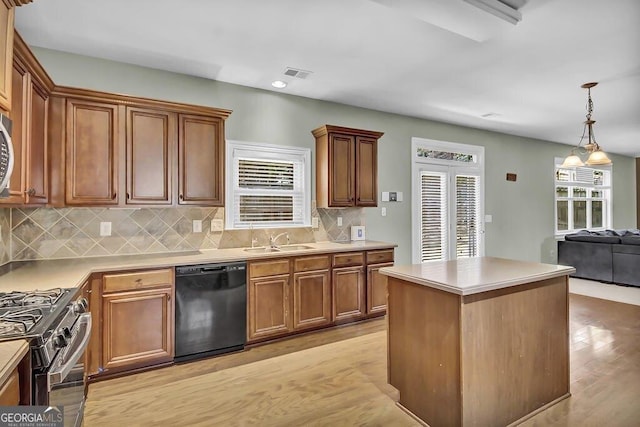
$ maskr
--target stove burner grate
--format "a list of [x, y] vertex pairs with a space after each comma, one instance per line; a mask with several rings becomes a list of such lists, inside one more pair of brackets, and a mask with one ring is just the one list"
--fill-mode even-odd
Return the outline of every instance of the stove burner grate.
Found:
[[0, 315], [0, 336], [12, 335], [15, 334], [24, 334], [30, 331], [37, 322], [43, 317], [43, 311], [39, 308], [27, 308], [4, 313]]
[[62, 288], [54, 288], [56, 289], [44, 290], [42, 291], [38, 290], [30, 292], [17, 292], [17, 291], [5, 293], [0, 293], [0, 308], [26, 307], [29, 306], [51, 306], [58, 300], [63, 293]]

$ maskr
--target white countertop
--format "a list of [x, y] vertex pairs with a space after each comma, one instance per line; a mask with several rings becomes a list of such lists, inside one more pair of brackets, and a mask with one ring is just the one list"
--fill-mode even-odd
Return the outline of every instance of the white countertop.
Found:
[[253, 253], [247, 252], [242, 248], [216, 249], [173, 253], [98, 257], [70, 259], [13, 262], [0, 268], [0, 291], [26, 291], [50, 289], [59, 287], [64, 288], [71, 288], [81, 286], [91, 273], [98, 272], [117, 271], [146, 268], [156, 268], [198, 264], [288, 257], [301, 256], [321, 253], [384, 249], [395, 248], [397, 244], [375, 241], [359, 241], [344, 243], [328, 242], [300, 243], [300, 245], [309, 246], [310, 249], [283, 252]]
[[468, 295], [515, 286], [574, 273], [574, 268], [565, 266], [521, 261], [501, 258], [487, 257], [476, 257], [456, 260], [428, 262], [423, 264], [403, 265], [381, 268], [380, 272], [388, 276], [441, 290], [460, 295]]

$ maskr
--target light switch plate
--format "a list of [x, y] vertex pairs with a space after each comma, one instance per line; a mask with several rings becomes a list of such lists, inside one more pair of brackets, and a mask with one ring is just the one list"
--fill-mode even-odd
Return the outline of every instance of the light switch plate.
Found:
[[112, 232], [112, 223], [110, 222], [100, 222], [100, 236], [111, 236]]
[[319, 227], [319, 221], [318, 217], [313, 217], [312, 220], [312, 228], [314, 229], [318, 229]]
[[383, 216], [383, 217], [387, 215], [387, 211], [386, 207], [382, 207], [381, 210], [381, 216]]
[[337, 216], [337, 226], [342, 226], [343, 223], [342, 218], [340, 215], [338, 218]]
[[486, 215], [485, 216], [485, 223], [491, 223], [492, 221], [492, 215], [488, 214]]
[[389, 192], [382, 192], [381, 197], [381, 201], [389, 201]]
[[211, 232], [219, 232], [223, 231], [223, 220], [221, 219], [212, 219], [211, 222], [210, 228]]
[[202, 231], [202, 220], [193, 220], [193, 226], [192, 224], [193, 232], [194, 233], [201, 233]]

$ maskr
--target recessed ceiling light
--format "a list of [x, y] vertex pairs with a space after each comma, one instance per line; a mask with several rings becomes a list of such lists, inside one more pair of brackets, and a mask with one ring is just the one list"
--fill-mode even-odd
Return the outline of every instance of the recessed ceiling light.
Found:
[[287, 83], [283, 81], [279, 80], [275, 80], [277, 81], [273, 81], [271, 84], [274, 88], [281, 89], [286, 87], [287, 85]]

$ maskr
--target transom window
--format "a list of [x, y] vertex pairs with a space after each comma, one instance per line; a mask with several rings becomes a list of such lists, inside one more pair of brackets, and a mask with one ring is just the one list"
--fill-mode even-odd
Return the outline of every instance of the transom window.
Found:
[[226, 229], [232, 229], [310, 226], [310, 149], [249, 142], [227, 141], [226, 214]]
[[586, 229], [593, 230], [603, 230], [611, 227], [612, 217], [611, 166], [603, 167], [580, 167], [573, 169], [561, 168], [562, 159], [556, 159], [555, 170], [555, 234], [561, 235]]

